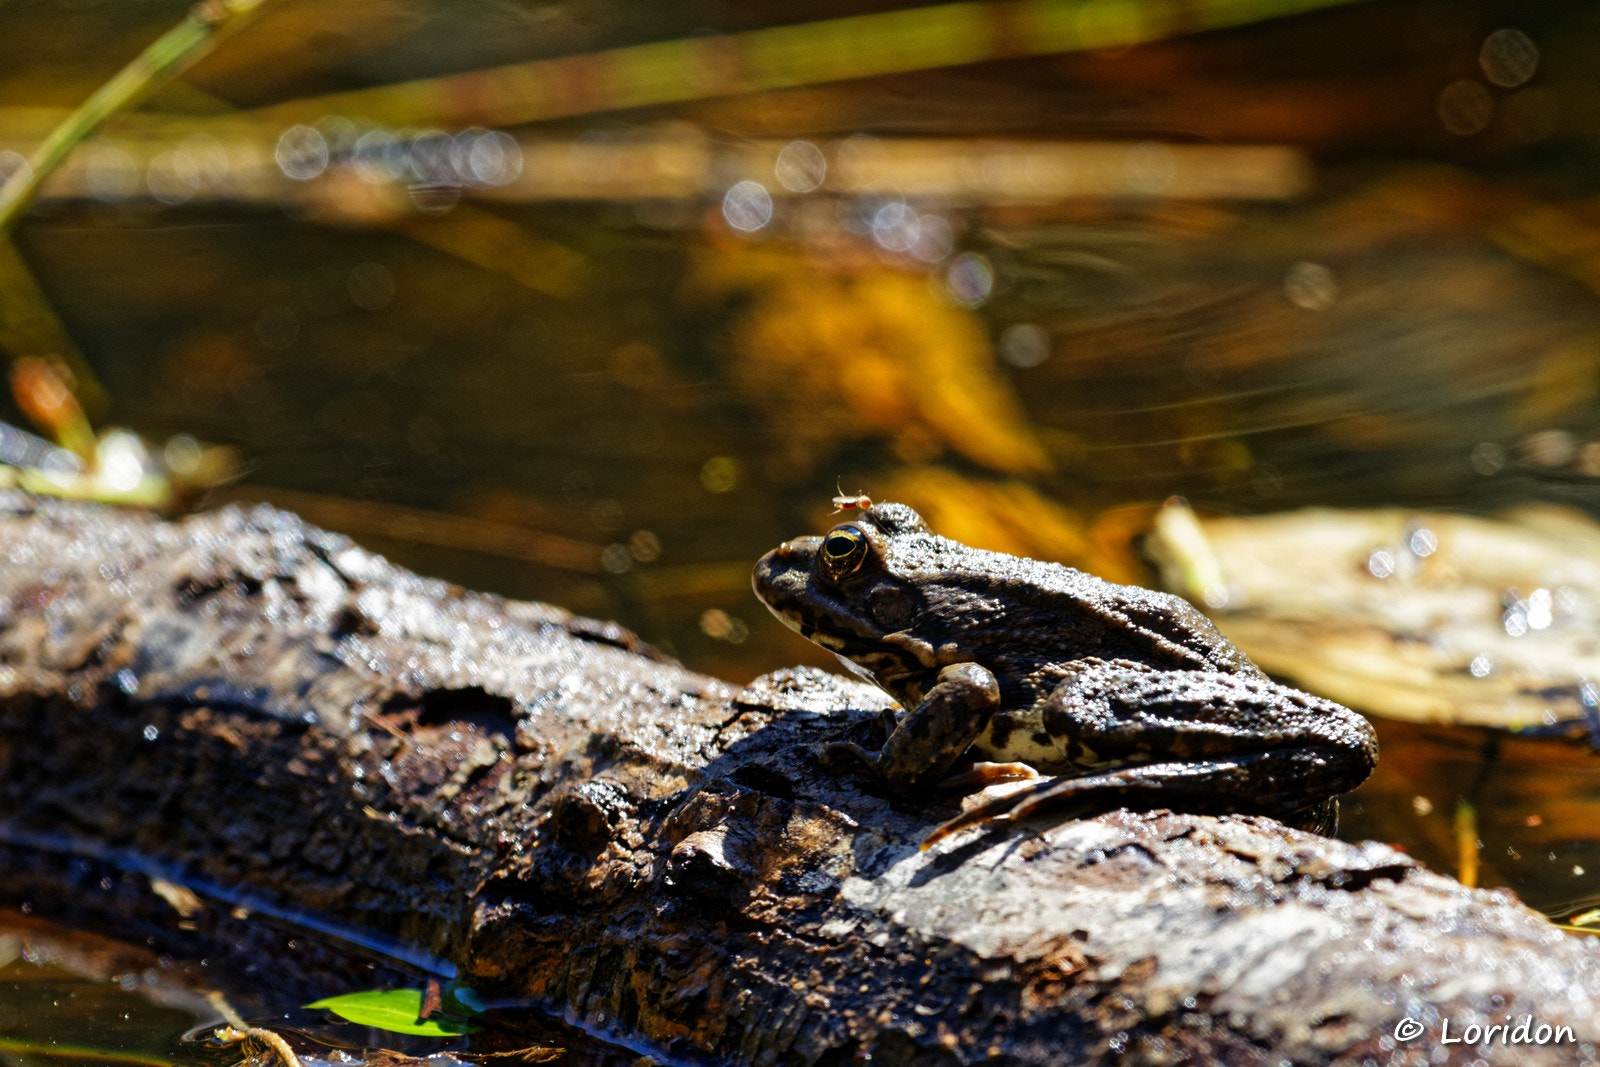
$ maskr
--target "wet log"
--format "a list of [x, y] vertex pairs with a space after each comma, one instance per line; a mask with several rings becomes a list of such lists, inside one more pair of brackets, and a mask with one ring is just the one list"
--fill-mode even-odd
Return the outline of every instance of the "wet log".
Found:
[[[868, 727], [885, 701], [877, 690], [811, 670], [779, 671], [741, 690], [664, 661], [619, 628], [422, 579], [281, 511], [230, 509], [177, 522], [14, 495], [0, 497], [0, 842], [156, 869], [215, 895], [235, 894], [451, 963], [474, 983], [539, 1000], [580, 1023], [679, 1059], [752, 1064], [1058, 1062], [1424, 1062], [1441, 1049], [1453, 1060], [1577, 1063], [1600, 1047], [1600, 942], [1566, 935], [1504, 893], [1468, 890], [1381, 844], [1331, 841], [1255, 817], [1117, 811], [1083, 819], [969, 832], [924, 853], [917, 844], [955, 805], [899, 806], [818, 758], [820, 745]], [[1565, 1043], [1441, 1045], [1441, 1034], [1522, 1019], [1571, 1033]], [[1393, 1035], [1408, 1017], [1423, 1031], [1407, 1044]]]

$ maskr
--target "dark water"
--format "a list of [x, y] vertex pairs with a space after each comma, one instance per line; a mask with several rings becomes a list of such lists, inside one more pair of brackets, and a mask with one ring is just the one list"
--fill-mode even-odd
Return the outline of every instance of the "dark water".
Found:
[[[371, 1050], [414, 1057], [433, 1057], [438, 1066], [464, 1061], [455, 1054], [526, 1051], [542, 1053], [546, 1061], [602, 1067], [643, 1062], [640, 1054], [565, 1025], [532, 1008], [492, 1002], [470, 1037], [431, 1037], [399, 1034], [344, 1020], [332, 1012], [302, 1007], [309, 999], [376, 988], [418, 988], [427, 980], [421, 973], [406, 973], [393, 962], [299, 928], [256, 929], [212, 945], [205, 955], [176, 955], [129, 942], [104, 939], [80, 922], [73, 928], [39, 918], [31, 906], [27, 912], [0, 910], [0, 1060], [8, 1064], [134, 1065], [206, 1067], [242, 1062], [246, 1048], [228, 1032], [237, 1024], [278, 1035], [306, 1064], [382, 1062]], [[319, 953], [338, 956], [347, 977], [308, 979], [304, 966]], [[294, 962], [295, 978], [275, 981], [271, 966], [239, 966], [247, 943], [258, 961]], [[259, 1038], [249, 1043], [258, 1052], [265, 1047]]]

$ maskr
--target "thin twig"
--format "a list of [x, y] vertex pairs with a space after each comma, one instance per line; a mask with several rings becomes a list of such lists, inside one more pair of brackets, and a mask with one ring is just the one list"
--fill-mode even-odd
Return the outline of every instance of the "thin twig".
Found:
[[1350, 3], [1354, 0], [1134, 0], [1088, 3], [1078, 0], [961, 0], [727, 33], [632, 45], [282, 102], [256, 110], [251, 116], [281, 125], [332, 113], [403, 125], [455, 127], [516, 125], [563, 117], [822, 84], [1031, 55], [1046, 55], [1130, 45], [1295, 15]]
[[220, 991], [213, 990], [206, 992], [206, 1000], [217, 1013], [222, 1016], [223, 1020], [233, 1028], [240, 1031], [248, 1029], [248, 1025], [232, 1006], [225, 996]]
[[32, 202], [41, 184], [61, 163], [72, 149], [117, 113], [135, 105], [158, 86], [176, 76], [210, 50], [225, 31], [236, 28], [266, 0], [199, 0], [180, 24], [163, 35], [89, 97], [36, 147], [25, 165], [15, 169], [0, 188], [0, 235], [4, 235]]
[[215, 1030], [215, 1036], [220, 1043], [229, 1044], [249, 1042], [256, 1042], [271, 1050], [284, 1067], [303, 1067], [302, 1062], [284, 1039], [276, 1033], [268, 1029], [252, 1027], [241, 1030], [229, 1025]]
[[1454, 818], [1454, 830], [1457, 847], [1458, 882], [1470, 888], [1475, 888], [1479, 883], [1479, 858], [1480, 848], [1475, 804], [1467, 798], [1460, 798], [1457, 803]]

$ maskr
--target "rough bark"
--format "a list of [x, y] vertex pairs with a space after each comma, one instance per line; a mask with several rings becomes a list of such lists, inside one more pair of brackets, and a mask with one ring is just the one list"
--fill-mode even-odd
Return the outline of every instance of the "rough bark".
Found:
[[[453, 962], [474, 981], [539, 999], [575, 1020], [682, 1057], [757, 1064], [883, 1063], [1264, 1062], [1430, 1062], [1443, 1019], [1453, 1030], [1524, 1016], [1574, 1029], [1576, 1044], [1444, 1048], [1452, 1060], [1569, 1063], [1595, 1058], [1600, 1041], [1600, 943], [1566, 935], [1504, 893], [1467, 890], [1382, 845], [1334, 842], [1260, 818], [1118, 811], [1074, 821], [971, 832], [924, 853], [916, 845], [955, 805], [900, 808], [819, 760], [819, 745], [868, 726], [885, 699], [876, 690], [814, 671], [780, 671], [741, 691], [656, 658], [618, 628], [421, 579], [282, 512], [228, 510], [175, 523], [12, 495], [0, 498], [0, 840], [177, 872], [191, 883], [381, 937]], [[1390, 1034], [1404, 1016], [1422, 1023], [1424, 1036], [1398, 1047]]]

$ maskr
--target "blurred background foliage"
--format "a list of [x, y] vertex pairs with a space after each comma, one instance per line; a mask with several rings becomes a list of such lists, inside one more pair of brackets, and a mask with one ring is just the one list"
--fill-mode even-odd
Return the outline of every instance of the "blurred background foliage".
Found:
[[[691, 666], [737, 680], [795, 661], [826, 661], [767, 617], [747, 590], [750, 562], [780, 540], [827, 527], [836, 491], [911, 502], [951, 537], [1081, 565], [1116, 580], [1158, 581], [1144, 538], [1165, 499], [1180, 494], [1204, 513], [1250, 516], [1310, 506], [1490, 512], [1513, 505], [1564, 504], [1579, 525], [1600, 506], [1600, 108], [1593, 74], [1600, 9], [1552, 0], [1010, 0], [957, 4], [418, 0], [269, 0], [250, 24], [77, 147], [14, 230], [15, 255], [0, 257], [0, 347], [23, 372], [5, 421], [39, 433], [24, 411], [59, 378], [98, 426], [132, 429], [139, 464], [215, 487], [189, 504], [271, 500], [431, 575], [623, 621]], [[1580, 649], [1557, 644], [1549, 689], [1565, 741], [1527, 741], [1524, 719], [1452, 729], [1386, 725], [1388, 778], [1353, 806], [1358, 831], [1401, 841], [1442, 866], [1513, 884], [1555, 914], [1596, 900], [1599, 720]], [[0, 6], [0, 173], [14, 171], [65, 115], [189, 10], [172, 0], [15, 0]], [[1449, 577], [1484, 594], [1502, 639], [1590, 641], [1587, 577], [1480, 577], [1462, 564]], [[1348, 572], [1386, 580], [1426, 519], [1360, 537]], [[10, 463], [49, 466], [38, 442], [6, 430]], [[1594, 558], [1593, 542], [1572, 525], [1547, 559]], [[1298, 526], [1276, 559], [1315, 556], [1317, 539]], [[1495, 678], [1464, 644], [1453, 677]], [[1386, 664], [1407, 661], [1399, 623], [1384, 627]], [[1316, 574], [1284, 572], [1267, 586], [1319, 585]], [[1527, 775], [1492, 770], [1513, 749]]]
[[[224, 496], [279, 501], [432, 574], [624, 620], [697, 667], [737, 677], [805, 652], [762, 618], [744, 589], [748, 561], [775, 541], [824, 523], [836, 485], [938, 511], [952, 533], [1133, 576], [1123, 531], [1086, 530], [1092, 514], [1179, 494], [1229, 512], [1313, 504], [1487, 507], [1534, 496], [1587, 501], [1589, 487], [1530, 480], [1515, 461], [1524, 434], [1557, 427], [1573, 452], [1592, 429], [1597, 331], [1588, 65], [1595, 15], [1569, 5], [1462, 3], [1041, 3], [769, 6], [361, 2], [339, 7], [277, 0], [192, 69], [77, 148], [16, 232], [16, 257], [0, 337], [10, 356], [80, 355], [89, 414], [161, 442], [179, 434], [230, 446], [247, 473]], [[64, 114], [187, 10], [180, 3], [13, 3], [0, 12], [0, 166], [13, 167]]]

